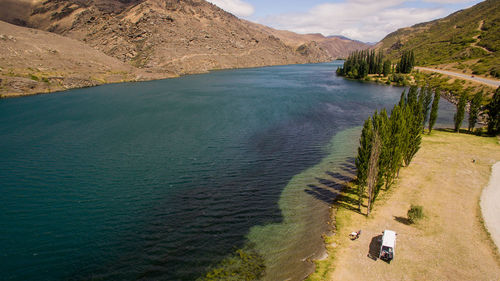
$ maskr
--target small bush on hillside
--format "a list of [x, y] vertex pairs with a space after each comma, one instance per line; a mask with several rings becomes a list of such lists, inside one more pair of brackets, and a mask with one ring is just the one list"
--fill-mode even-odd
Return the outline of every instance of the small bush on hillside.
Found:
[[423, 207], [418, 205], [411, 205], [411, 206], [407, 213], [408, 221], [413, 224], [414, 223], [422, 218], [423, 218]]

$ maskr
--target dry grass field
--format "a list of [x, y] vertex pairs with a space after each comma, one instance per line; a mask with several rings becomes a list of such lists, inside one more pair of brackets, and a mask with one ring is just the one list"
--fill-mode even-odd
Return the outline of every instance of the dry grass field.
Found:
[[[492, 165], [500, 160], [500, 146], [497, 139], [439, 131], [435, 131], [429, 136], [424, 136], [421, 148], [410, 166], [402, 169], [398, 182], [388, 191], [383, 193], [375, 206], [374, 211], [368, 218], [354, 211], [344, 202], [339, 203], [336, 216], [337, 234], [326, 239], [330, 256], [325, 260], [317, 262], [317, 271], [309, 280], [500, 280], [500, 265], [498, 253], [483, 226], [479, 206], [479, 200], [482, 188], [487, 185]], [[398, 232], [395, 259], [389, 264], [377, 258], [379, 245], [378, 239], [385, 228]], [[407, 212], [411, 204], [423, 206], [425, 217], [415, 224], [407, 224]], [[362, 229], [361, 237], [354, 241], [349, 240], [348, 233]], [[351, 189], [347, 188], [343, 196], [353, 197]]]

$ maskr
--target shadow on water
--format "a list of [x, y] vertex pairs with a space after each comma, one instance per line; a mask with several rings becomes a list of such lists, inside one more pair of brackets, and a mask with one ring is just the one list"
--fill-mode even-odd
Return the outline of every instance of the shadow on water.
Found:
[[339, 172], [325, 171], [325, 173], [330, 179], [320, 178], [316, 178], [318, 183], [308, 185], [304, 192], [328, 204], [335, 205], [360, 214], [358, 207], [358, 202], [355, 198], [357, 191], [348, 184], [353, 181], [355, 176], [355, 167], [353, 166], [354, 158], [347, 158], [344, 162], [339, 165], [343, 171]]
[[380, 252], [380, 250], [382, 235], [377, 235], [372, 238], [369, 247], [369, 251], [367, 256], [373, 260], [377, 260], [379, 256]]
[[353, 173], [346, 174], [342, 174], [337, 172], [332, 172], [328, 171], [324, 173], [330, 176], [337, 181], [340, 181], [344, 183], [352, 181], [354, 178], [354, 177]]

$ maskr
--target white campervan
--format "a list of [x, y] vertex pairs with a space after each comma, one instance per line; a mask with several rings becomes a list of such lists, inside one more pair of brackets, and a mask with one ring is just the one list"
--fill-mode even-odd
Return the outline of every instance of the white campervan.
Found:
[[395, 254], [396, 238], [396, 232], [389, 230], [385, 230], [383, 233], [382, 241], [381, 245], [379, 258], [385, 260], [389, 262], [393, 259]]

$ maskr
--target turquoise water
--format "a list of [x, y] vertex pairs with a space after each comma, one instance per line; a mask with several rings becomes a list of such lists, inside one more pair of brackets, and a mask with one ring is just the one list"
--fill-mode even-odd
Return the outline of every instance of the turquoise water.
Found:
[[[117, 84], [30, 97], [0, 100], [0, 190], [2, 197], [0, 208], [0, 271], [4, 280], [195, 280], [233, 251], [252, 241], [266, 260], [269, 272], [282, 267], [285, 278], [299, 279], [311, 266], [292, 266], [316, 254], [321, 245], [321, 233], [325, 228], [321, 218], [306, 227], [303, 223], [288, 223], [294, 215], [289, 206], [304, 201], [301, 210], [309, 215], [295, 218], [302, 221], [324, 216], [326, 203], [306, 185], [313, 176], [296, 176], [319, 164], [335, 166], [353, 156], [360, 124], [376, 109], [390, 107], [398, 101], [402, 88], [362, 83], [335, 77], [337, 63], [221, 71], [160, 81]], [[439, 124], [451, 123], [454, 107], [442, 101]], [[286, 244], [294, 243], [294, 249], [279, 248], [283, 243], [271, 243], [279, 233], [290, 233]], [[313, 235], [308, 243], [301, 244], [306, 233]], [[331, 163], [322, 162], [328, 156]], [[340, 141], [332, 141], [336, 135]]]

